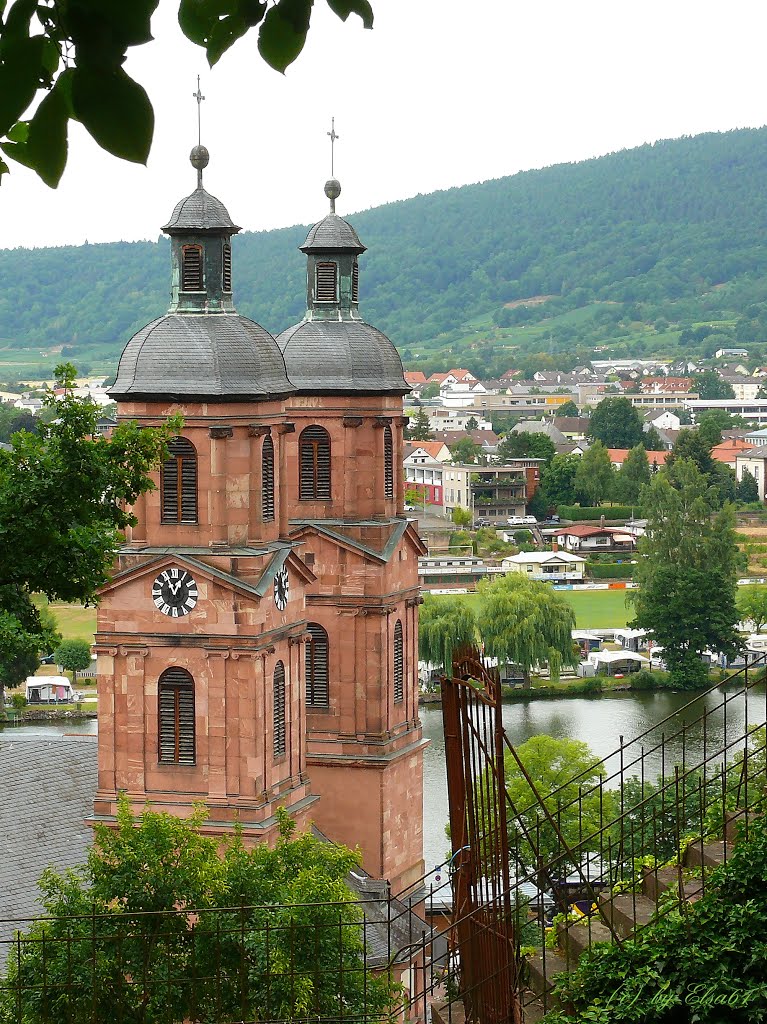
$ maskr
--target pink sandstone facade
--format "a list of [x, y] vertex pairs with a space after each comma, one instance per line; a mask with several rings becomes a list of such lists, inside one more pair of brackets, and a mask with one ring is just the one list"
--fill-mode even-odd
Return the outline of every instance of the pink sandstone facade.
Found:
[[[418, 714], [417, 641], [419, 593], [416, 561], [424, 546], [403, 512], [401, 363], [387, 340], [359, 320], [351, 290], [361, 246], [352, 229], [333, 213], [313, 228], [304, 251], [324, 268], [336, 264], [338, 317], [310, 291], [306, 321], [276, 340], [234, 312], [224, 253], [236, 228], [221, 204], [202, 189], [200, 169], [197, 191], [177, 206], [171, 221], [174, 297], [170, 312], [134, 336], [123, 354], [114, 389], [119, 415], [153, 427], [177, 412], [184, 417], [177, 448], [156, 478], [157, 488], [141, 500], [98, 611], [99, 725], [99, 784], [93, 820], [113, 821], [118, 793], [125, 791], [132, 803], [186, 816], [200, 800], [209, 808], [208, 831], [225, 836], [239, 819], [249, 842], [274, 841], [276, 807], [286, 807], [302, 828], [313, 822], [332, 840], [361, 848], [366, 871], [391, 881], [395, 893], [422, 875], [422, 738]], [[350, 360], [363, 367], [367, 351], [354, 352], [369, 337], [379, 347], [373, 374], [361, 370], [343, 389], [297, 380], [312, 357], [304, 340], [297, 356], [290, 348], [303, 328], [318, 335], [317, 366], [326, 366], [328, 345], [352, 346]], [[349, 325], [324, 328], [323, 316]]]

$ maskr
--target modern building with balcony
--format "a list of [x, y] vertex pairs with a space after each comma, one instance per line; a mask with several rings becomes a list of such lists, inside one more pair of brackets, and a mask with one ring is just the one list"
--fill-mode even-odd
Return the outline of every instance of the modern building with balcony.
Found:
[[508, 517], [524, 515], [526, 506], [540, 483], [540, 468], [543, 460], [531, 458], [512, 459], [507, 464], [487, 466], [465, 465], [445, 466], [443, 474], [443, 501], [445, 514], [450, 515], [455, 507], [469, 508], [473, 513], [475, 519], [482, 518], [498, 524], [505, 524]]

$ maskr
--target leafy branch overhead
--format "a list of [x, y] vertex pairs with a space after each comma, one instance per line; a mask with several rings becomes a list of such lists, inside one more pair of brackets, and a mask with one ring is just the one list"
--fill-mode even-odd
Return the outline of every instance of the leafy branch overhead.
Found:
[[[145, 164], [152, 144], [154, 121], [153, 107], [143, 87], [128, 75], [123, 68], [128, 49], [152, 41], [151, 20], [160, 0], [12, 0], [0, 0], [0, 159], [0, 182], [9, 169], [9, 159], [31, 168], [51, 187], [56, 187], [67, 163], [69, 121], [79, 121], [102, 148], [122, 159]], [[259, 52], [264, 62], [281, 73], [299, 56], [306, 41], [314, 0], [180, 0], [179, 21], [182, 31], [193, 42], [204, 47], [212, 67], [238, 38], [257, 28]], [[372, 28], [373, 13], [369, 0], [325, 0], [333, 12], [344, 21], [352, 14], [358, 15], [366, 28]]]

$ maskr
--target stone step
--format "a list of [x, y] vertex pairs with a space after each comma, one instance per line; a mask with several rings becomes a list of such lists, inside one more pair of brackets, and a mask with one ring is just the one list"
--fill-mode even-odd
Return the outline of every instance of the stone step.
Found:
[[522, 990], [520, 997], [523, 1024], [538, 1024], [547, 1013], [556, 1008], [550, 998], [545, 1000], [538, 996], [529, 990]]
[[[753, 811], [749, 811], [742, 809], [732, 811], [728, 811], [725, 815], [725, 839], [728, 844], [734, 845], [745, 828], [759, 816]], [[749, 791], [752, 784], [756, 786], [755, 782], [749, 784]]]
[[545, 949], [540, 951], [527, 959], [528, 972], [527, 981], [528, 988], [538, 996], [551, 993], [555, 976], [567, 971], [578, 962], [558, 951]]
[[642, 927], [648, 924], [655, 914], [657, 908], [655, 901], [640, 893], [624, 893], [608, 897], [600, 901], [600, 910], [622, 938], [631, 936], [637, 927]]
[[577, 962], [583, 952], [596, 942], [612, 942], [612, 934], [610, 930], [598, 917], [594, 916], [584, 923], [559, 924], [559, 941], [562, 948], [571, 965]]
[[684, 879], [684, 869], [677, 866], [669, 866], [659, 869], [645, 868], [642, 885], [642, 893], [656, 903], [662, 894], [671, 891], [678, 895], [679, 888], [680, 870], [682, 874], [684, 898], [688, 901], [692, 901], [700, 896], [703, 890], [703, 883], [701, 878]]
[[684, 858], [684, 864], [688, 867], [702, 867], [704, 871], [713, 869], [724, 863], [731, 853], [731, 848], [722, 840], [718, 840], [707, 842], [696, 840], [687, 847]]

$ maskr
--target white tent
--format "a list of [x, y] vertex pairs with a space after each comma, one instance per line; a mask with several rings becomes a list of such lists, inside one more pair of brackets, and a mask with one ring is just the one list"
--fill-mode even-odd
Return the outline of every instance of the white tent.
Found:
[[70, 680], [63, 676], [30, 676], [26, 678], [25, 695], [28, 704], [47, 703], [65, 703], [73, 701], [75, 698]]

